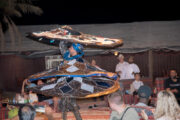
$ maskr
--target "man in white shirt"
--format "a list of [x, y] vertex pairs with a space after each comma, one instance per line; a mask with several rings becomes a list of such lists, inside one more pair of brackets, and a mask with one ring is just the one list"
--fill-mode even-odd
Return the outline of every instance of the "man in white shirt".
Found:
[[119, 62], [116, 66], [115, 72], [119, 74], [120, 78], [120, 80], [125, 79], [129, 79], [129, 76], [127, 71], [129, 70], [127, 70], [129, 67], [129, 63], [125, 61], [124, 60], [124, 56], [121, 54], [119, 54], [118, 58]]
[[138, 66], [136, 65], [138, 64], [133, 63], [134, 61], [134, 57], [132, 56], [130, 56], [128, 60], [129, 64], [129, 66], [128, 71], [127, 71], [129, 76], [127, 76], [131, 79], [134, 79], [134, 74], [136, 73], [140, 73], [140, 70]]

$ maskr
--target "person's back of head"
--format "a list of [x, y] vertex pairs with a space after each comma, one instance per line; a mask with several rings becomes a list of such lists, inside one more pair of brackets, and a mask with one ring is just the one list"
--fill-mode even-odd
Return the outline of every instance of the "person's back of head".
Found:
[[162, 117], [167, 117], [171, 119], [172, 120], [176, 120], [179, 116], [180, 118], [179, 113], [180, 115], [180, 106], [179, 106], [175, 97], [173, 93], [170, 91], [162, 90], [164, 91], [160, 91], [158, 94], [157, 99], [157, 103], [155, 113], [155, 117], [156, 119]]
[[116, 106], [120, 106], [120, 105], [124, 104], [123, 97], [122, 93], [119, 91], [113, 93], [109, 95], [108, 94], [108, 98], [109, 104], [112, 110], [113, 108], [113, 111]]
[[36, 113], [35, 109], [31, 106], [29, 105], [24, 105], [26, 106], [21, 106], [18, 113], [19, 119], [20, 120], [34, 120]]
[[144, 85], [142, 86], [138, 89], [138, 93], [139, 101], [144, 103], [147, 104], [148, 104], [149, 100], [151, 96], [152, 92], [151, 88], [148, 86]]

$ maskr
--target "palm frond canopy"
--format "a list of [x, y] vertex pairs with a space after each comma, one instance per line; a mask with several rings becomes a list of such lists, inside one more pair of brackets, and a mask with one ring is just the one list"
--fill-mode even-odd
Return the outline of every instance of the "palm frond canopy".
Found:
[[17, 39], [19, 46], [18, 46], [20, 49], [21, 45], [21, 36], [16, 26], [11, 18], [12, 16], [21, 17], [22, 17], [23, 14], [32, 14], [41, 15], [43, 13], [42, 9], [37, 6], [33, 5], [32, 0], [0, 0], [0, 29], [1, 34], [0, 39], [0, 43], [1, 45], [0, 50], [4, 51], [4, 46], [5, 41], [2, 34], [4, 34], [6, 31], [9, 32], [9, 35], [11, 39], [11, 46], [14, 50], [15, 44], [15, 38]]
[[32, 0], [0, 0], [0, 14], [6, 16], [14, 16], [21, 17], [23, 12], [24, 14], [31, 13], [38, 15], [41, 15], [43, 13], [42, 9], [37, 6], [36, 6], [32, 4]]

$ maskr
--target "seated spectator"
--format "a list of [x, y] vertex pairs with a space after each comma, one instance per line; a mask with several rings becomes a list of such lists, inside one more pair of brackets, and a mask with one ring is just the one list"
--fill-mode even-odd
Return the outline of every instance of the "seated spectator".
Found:
[[136, 105], [137, 106], [148, 106], [149, 101], [151, 97], [152, 91], [150, 87], [148, 86], [142, 85], [144, 86], [142, 86], [138, 89], [138, 93], [139, 101]]
[[[52, 98], [53, 97], [46, 96], [41, 94], [37, 94], [38, 98], [39, 103], [40, 102], [50, 102], [48, 100]], [[40, 78], [37, 82], [37, 85], [43, 85], [44, 83]], [[46, 100], [47, 100], [48, 101], [46, 101]]]
[[30, 102], [29, 101], [29, 95], [25, 93], [24, 94], [16, 93], [15, 98], [13, 98], [13, 103], [21, 103], [22, 104]]
[[102, 69], [97, 65], [95, 60], [94, 59], [91, 61], [91, 65], [97, 69], [98, 70], [100, 70], [105, 71]]
[[36, 114], [35, 110], [32, 106], [28, 105], [24, 105], [26, 106], [21, 106], [18, 113], [19, 119], [20, 120], [34, 120]]
[[41, 79], [37, 81], [37, 85], [43, 85], [44, 83]]
[[33, 103], [38, 102], [38, 98], [37, 94], [32, 92], [31, 90], [29, 93], [29, 103]]
[[137, 92], [140, 87], [144, 85], [142, 81], [141, 82], [141, 78], [140, 73], [135, 73], [134, 77], [135, 75], [135, 79], [131, 85], [130, 89], [130, 93], [134, 95], [137, 95]]
[[59, 112], [59, 106], [60, 98], [58, 97], [53, 97], [52, 100], [52, 104], [50, 106], [54, 112]]
[[90, 64], [87, 64], [87, 68], [93, 70], [94, 70], [97, 71], [95, 70], [105, 71], [105, 70], [101, 68], [97, 65], [95, 60], [93, 59]]
[[17, 116], [18, 115], [18, 111], [19, 111], [18, 107], [12, 106], [13, 105], [9, 105], [7, 106], [9, 111], [8, 112], [8, 118], [11, 119]]
[[97, 62], [93, 59], [91, 62], [91, 65], [97, 68], [101, 68], [95, 63]]
[[180, 108], [175, 97], [172, 92], [164, 90], [162, 91], [160, 91], [157, 96], [157, 103], [154, 115], [155, 115], [156, 120], [180, 120]]
[[179, 104], [180, 104], [180, 79], [177, 75], [177, 74], [176, 70], [170, 70], [170, 77], [169, 78], [165, 80], [164, 84], [164, 88], [167, 90], [169, 90], [173, 93], [174, 93], [175, 96]]
[[129, 74], [130, 79], [134, 79], [135, 76], [133, 75], [136, 73], [140, 73], [140, 70], [138, 66], [136, 66], [138, 65], [134, 63], [134, 57], [132, 56], [130, 56], [128, 60], [129, 64], [129, 65], [130, 68], [128, 69], [129, 71], [128, 70]]
[[60, 112], [59, 105], [60, 99], [57, 97], [53, 97], [52, 102], [53, 100], [53, 104], [49, 105], [51, 106], [47, 105], [45, 107], [45, 114], [48, 118], [48, 120], [53, 120], [54, 113], [55, 114], [56, 117], [57, 113], [56, 115], [55, 113], [59, 112]]
[[24, 94], [25, 90], [24, 92], [25, 87], [28, 88], [32, 87], [36, 87], [37, 85], [28, 81], [28, 79], [25, 79], [23, 82], [21, 93]]
[[[151, 107], [149, 106], [148, 106], [149, 100], [150, 102], [152, 92], [150, 87], [148, 86], [142, 85], [144, 86], [142, 86], [138, 89], [138, 93], [139, 101], [136, 105], [137, 106], [146, 107]], [[153, 115], [152, 111], [149, 111], [145, 110], [145, 112], [148, 116], [152, 116]], [[139, 112], [143, 109], [138, 108], [135, 110]]]
[[111, 114], [110, 120], [139, 120], [140, 118], [138, 114], [135, 110], [135, 109], [130, 107], [124, 103], [122, 94], [118, 91], [118, 92], [113, 93], [109, 95], [108, 94], [108, 98], [109, 104], [112, 110], [113, 110]]

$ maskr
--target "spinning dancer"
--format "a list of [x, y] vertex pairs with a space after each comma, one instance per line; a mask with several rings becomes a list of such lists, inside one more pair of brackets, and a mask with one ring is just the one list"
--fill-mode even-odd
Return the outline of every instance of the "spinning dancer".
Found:
[[[29, 38], [37, 40], [43, 43], [47, 43], [53, 45], [59, 45], [60, 52], [64, 59], [64, 61], [56, 68], [54, 68], [35, 74], [28, 77], [28, 81], [33, 82], [31, 81], [36, 81], [40, 79], [47, 79], [54, 78], [58, 77], [59, 79], [39, 86], [33, 87], [28, 89], [36, 93], [42, 94], [48, 96], [55, 96], [61, 98], [60, 106], [63, 115], [63, 119], [66, 120], [67, 118], [67, 112], [69, 111], [73, 112], [77, 120], [81, 120], [82, 119], [79, 112], [79, 108], [76, 103], [76, 99], [83, 98], [88, 98], [97, 97], [109, 94], [119, 89], [119, 85], [117, 79], [117, 74], [105, 71], [97, 68], [91, 65], [86, 61], [82, 59], [83, 54], [84, 56], [83, 47], [81, 44], [86, 45], [103, 46], [110, 47], [122, 44], [122, 40], [118, 39], [114, 39], [106, 38], [85, 34], [71, 30], [63, 28], [59, 28], [44, 32], [40, 32], [36, 33], [34, 32], [30, 34]], [[63, 34], [67, 32], [69, 34]]]

